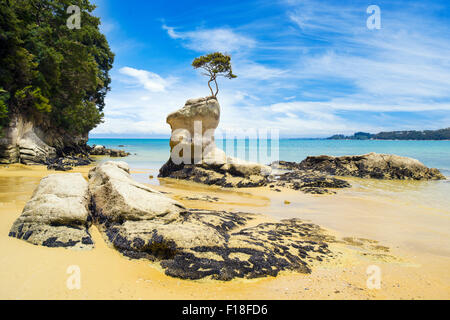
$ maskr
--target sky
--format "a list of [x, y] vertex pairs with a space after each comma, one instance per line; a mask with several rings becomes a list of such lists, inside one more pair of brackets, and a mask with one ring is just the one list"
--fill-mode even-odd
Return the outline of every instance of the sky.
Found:
[[[168, 114], [182, 107], [187, 99], [210, 95], [205, 76], [190, 66], [194, 58], [215, 51], [231, 54], [235, 79], [220, 78], [218, 99], [221, 106], [220, 130], [233, 129], [279, 130], [280, 136], [293, 138], [326, 137], [335, 134], [351, 134], [358, 131], [376, 133], [382, 131], [437, 129], [450, 127], [450, 3], [446, 1], [383, 1], [241, 0], [213, 1], [190, 0], [152, 1], [92, 0], [98, 6], [94, 13], [102, 19], [101, 30], [106, 36], [115, 55], [111, 89], [106, 98], [105, 121], [91, 132], [90, 138], [165, 138], [170, 136], [170, 127], [165, 121]], [[373, 4], [380, 9], [379, 20], [375, 20], [374, 11], [367, 8]], [[373, 28], [378, 21], [380, 28]]]

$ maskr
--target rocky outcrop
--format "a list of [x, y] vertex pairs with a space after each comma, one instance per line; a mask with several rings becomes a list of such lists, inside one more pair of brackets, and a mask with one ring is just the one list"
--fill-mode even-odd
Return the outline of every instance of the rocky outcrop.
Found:
[[296, 168], [296, 163], [280, 161], [280, 163], [272, 166], [288, 170], [283, 172], [274, 173], [270, 186], [272, 188], [279, 187], [283, 187], [301, 191], [304, 193], [315, 194], [335, 194], [337, 189], [349, 188], [352, 186], [347, 181], [330, 176], [330, 175], [310, 170], [300, 170]]
[[24, 164], [41, 163], [45, 162], [51, 158], [56, 157], [56, 150], [43, 142], [34, 132], [30, 130], [23, 135], [19, 141], [20, 162]]
[[218, 185], [224, 187], [252, 187], [265, 185], [271, 172], [271, 168], [262, 164], [254, 163], [226, 156], [225, 152], [216, 146], [214, 134], [220, 120], [220, 105], [215, 97], [208, 97], [188, 100], [183, 108], [167, 116], [167, 123], [171, 126], [172, 132], [170, 143], [171, 151], [171, 156], [167, 163], [160, 169], [159, 177], [166, 177], [189, 180], [210, 185]]
[[92, 199], [92, 206], [98, 221], [120, 222], [129, 220], [133, 221], [144, 220], [153, 220], [157, 218], [163, 222], [179, 219], [179, 214], [183, 209], [182, 205], [165, 196], [161, 193], [133, 180], [129, 173], [129, 168], [127, 162], [120, 162], [108, 161], [92, 169], [89, 173], [89, 188]]
[[69, 171], [78, 166], [86, 166], [91, 164], [92, 162], [93, 161], [89, 158], [83, 158], [71, 156], [67, 156], [65, 157], [58, 157], [50, 159], [45, 162], [46, 165], [48, 170], [63, 171]]
[[18, 162], [26, 164], [48, 164], [49, 161], [57, 157], [64, 157], [68, 155], [86, 156], [86, 143], [88, 139], [87, 133], [84, 135], [75, 135], [67, 133], [63, 129], [50, 127], [44, 120], [30, 119], [21, 114], [17, 115], [12, 115], [8, 125], [0, 133], [0, 163], [16, 163]]
[[88, 184], [81, 174], [76, 173], [74, 174], [63, 174], [51, 175], [41, 180], [31, 199], [25, 206], [21, 215], [14, 223], [10, 231], [9, 236], [24, 240], [36, 245], [40, 245], [50, 247], [66, 247], [82, 249], [93, 248], [93, 242], [89, 233], [88, 229], [91, 223], [90, 214], [88, 208], [89, 203]]
[[131, 154], [123, 150], [117, 149], [110, 149], [103, 147], [105, 146], [97, 145], [92, 145], [94, 146], [88, 148], [88, 151], [90, 155], [106, 156], [113, 157], [126, 157], [130, 155]]
[[328, 156], [319, 156], [309, 157], [300, 163], [294, 166], [299, 170], [310, 170], [338, 176], [350, 176], [363, 178], [386, 179], [415, 180], [438, 180], [446, 178], [436, 169], [427, 167], [415, 159], [393, 155], [370, 153], [365, 155], [336, 157]]
[[248, 225], [254, 220], [255, 215], [247, 213], [188, 209], [163, 194], [133, 180], [130, 176], [128, 165], [124, 162], [113, 162], [109, 161], [99, 165], [89, 172], [89, 186], [80, 174], [66, 174], [52, 175], [43, 179], [20, 216], [12, 226], [10, 236], [25, 240], [31, 243], [51, 247], [90, 248], [94, 245], [88, 231], [91, 221], [96, 224], [108, 242], [126, 257], [137, 259], [148, 259], [160, 264], [168, 275], [185, 279], [198, 279], [208, 277], [220, 280], [230, 280], [234, 278], [252, 278], [276, 275], [285, 269], [305, 273], [311, 272], [311, 263], [334, 257], [327, 244], [336, 240], [316, 225], [295, 220]]
[[92, 169], [89, 175], [89, 187], [92, 197], [93, 218], [113, 247], [130, 258], [143, 258], [159, 262], [168, 275], [186, 279], [198, 279], [206, 277], [223, 280], [230, 280], [237, 277], [244, 278], [252, 278], [278, 274], [281, 270], [294, 270], [305, 273], [311, 272], [310, 261], [326, 259], [332, 256], [327, 243], [333, 240], [324, 233], [318, 226], [295, 220], [284, 221], [279, 223], [266, 223], [251, 227], [245, 226], [254, 219], [254, 215], [245, 213], [188, 209], [177, 202], [154, 190], [131, 179], [128, 166], [123, 162], [107, 162]]

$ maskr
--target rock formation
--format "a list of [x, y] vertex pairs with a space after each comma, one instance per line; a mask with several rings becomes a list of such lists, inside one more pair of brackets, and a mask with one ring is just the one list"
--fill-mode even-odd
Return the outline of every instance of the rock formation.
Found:
[[91, 223], [91, 219], [88, 207], [89, 203], [88, 184], [81, 174], [76, 173], [74, 174], [61, 174], [51, 175], [41, 180], [31, 199], [25, 206], [21, 215], [14, 223], [9, 234], [10, 236], [25, 240], [32, 244], [53, 247], [91, 248], [93, 243], [90, 235], [88, 229]]
[[271, 188], [280, 187], [285, 187], [311, 194], [332, 194], [336, 193], [333, 189], [351, 188], [351, 186], [347, 181], [333, 177], [327, 174], [311, 170], [300, 170], [297, 163], [281, 161], [280, 162], [272, 164], [273, 168], [282, 169], [282, 172], [274, 172], [270, 186]]
[[98, 166], [90, 172], [89, 186], [92, 197], [93, 217], [114, 247], [125, 255], [132, 258], [144, 258], [160, 262], [168, 275], [190, 279], [197, 279], [210, 276], [216, 279], [227, 280], [237, 277], [251, 278], [277, 274], [282, 270], [297, 270], [301, 272], [310, 272], [306, 257], [313, 259], [321, 259], [331, 255], [326, 242], [330, 239], [317, 226], [294, 220], [275, 223], [262, 224], [255, 227], [245, 228], [246, 224], [254, 218], [252, 214], [218, 211], [186, 209], [181, 204], [150, 188], [131, 179], [128, 166], [123, 162], [107, 162]]
[[117, 149], [108, 149], [101, 145], [93, 145], [92, 147], [88, 147], [88, 151], [90, 155], [108, 156], [113, 157], [126, 157], [130, 155], [131, 154], [123, 150]]
[[338, 176], [351, 176], [363, 178], [386, 179], [415, 180], [440, 180], [446, 178], [436, 169], [427, 167], [415, 159], [393, 155], [370, 153], [365, 155], [353, 156], [343, 156], [339, 157], [325, 156], [319, 156], [309, 157], [300, 163], [293, 166], [298, 170], [311, 170]]
[[[168, 275], [185, 279], [197, 279], [208, 277], [221, 280], [275, 276], [281, 271], [290, 270], [306, 273], [312, 272], [310, 262], [330, 259], [333, 255], [327, 244], [335, 240], [318, 226], [295, 219], [285, 221], [248, 226], [256, 215], [246, 213], [188, 209], [157, 191], [135, 181], [130, 177], [128, 165], [124, 162], [113, 162], [109, 161], [97, 166], [89, 172], [89, 186], [80, 174], [68, 174], [52, 175], [43, 179], [21, 215], [13, 225], [10, 235], [39, 245], [54, 247], [89, 248], [93, 245], [87, 229], [93, 220], [110, 244], [124, 255], [131, 258], [143, 258], [160, 263]], [[90, 212], [86, 209], [90, 201]]]
[[0, 133], [0, 163], [10, 164], [19, 162], [26, 164], [48, 164], [48, 161], [57, 157], [63, 157], [70, 154], [75, 155], [87, 155], [86, 150], [86, 143], [88, 139], [88, 135], [76, 135], [70, 134], [61, 129], [53, 128], [49, 127], [45, 122], [40, 122], [35, 119], [31, 120], [22, 115], [14, 115], [10, 121], [8, 126], [2, 129]]
[[190, 180], [210, 185], [219, 185], [225, 187], [252, 187], [265, 185], [271, 172], [271, 167], [226, 156], [225, 152], [216, 146], [214, 134], [220, 120], [220, 105], [215, 97], [208, 97], [188, 100], [183, 108], [167, 116], [167, 123], [171, 126], [172, 132], [170, 143], [171, 151], [171, 157], [168, 161], [160, 170], [159, 177], [167, 177]]

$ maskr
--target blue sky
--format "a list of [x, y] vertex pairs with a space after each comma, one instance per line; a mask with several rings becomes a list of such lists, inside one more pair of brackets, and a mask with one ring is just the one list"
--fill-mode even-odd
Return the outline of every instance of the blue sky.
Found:
[[[112, 89], [107, 98], [105, 112], [105, 122], [91, 132], [91, 137], [112, 137], [155, 138], [170, 136], [170, 127], [164, 122], [167, 114], [183, 106], [186, 99], [210, 95], [206, 78], [190, 66], [194, 57], [215, 51], [225, 52], [232, 55], [233, 71], [239, 77], [233, 80], [221, 79], [219, 98], [222, 110], [220, 128], [264, 128], [279, 129], [283, 137], [324, 137], [337, 133], [349, 134], [358, 131], [378, 132], [387, 130], [432, 129], [450, 127], [450, 4], [446, 1], [322, 1], [299, 0], [217, 1], [182, 1], [94, 0], [98, 7], [94, 13], [102, 19], [102, 29], [116, 55], [112, 76]], [[378, 5], [381, 11], [381, 29], [368, 29], [366, 22], [370, 15], [366, 11], [369, 5]]]

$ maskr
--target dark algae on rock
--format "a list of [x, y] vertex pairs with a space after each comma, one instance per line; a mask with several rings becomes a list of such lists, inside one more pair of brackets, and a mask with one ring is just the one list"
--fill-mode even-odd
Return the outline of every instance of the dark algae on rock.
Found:
[[221, 280], [230, 280], [234, 278], [251, 278], [275, 275], [284, 270], [292, 270], [304, 273], [311, 273], [310, 260], [325, 259], [332, 256], [327, 243], [332, 240], [320, 227], [297, 220], [289, 220], [276, 223], [265, 223], [250, 227], [246, 226], [255, 219], [255, 215], [239, 212], [187, 209], [180, 204], [158, 192], [136, 182], [130, 178], [128, 165], [122, 162], [108, 162], [94, 168], [90, 174], [90, 184], [93, 218], [112, 246], [126, 256], [137, 259], [142, 258], [160, 262], [168, 275], [185, 279], [200, 279], [206, 277]]
[[334, 157], [330, 156], [319, 156], [309, 157], [295, 166], [300, 170], [312, 170], [333, 175], [342, 176], [350, 176], [363, 178], [386, 179], [390, 180], [394, 179], [405, 180], [445, 180], [445, 177], [436, 169], [427, 167], [415, 159], [394, 155], [371, 153], [363, 155]]
[[89, 201], [88, 184], [79, 172], [70, 174], [55, 174], [42, 179], [39, 185], [35, 191], [32, 198], [25, 206], [22, 213], [14, 223], [10, 231], [9, 236], [24, 240], [33, 244], [49, 247], [69, 247], [83, 249], [88, 249], [93, 247], [93, 242], [88, 230], [91, 224], [91, 217], [88, 208]]
[[255, 278], [278, 275], [281, 271], [292, 271], [302, 273], [311, 273], [315, 263], [333, 260], [340, 254], [329, 246], [340, 242], [317, 225], [297, 219], [284, 220], [277, 222], [257, 222], [257, 214], [211, 210], [190, 209], [161, 193], [132, 179], [128, 165], [124, 162], [109, 161], [98, 165], [89, 172], [89, 183], [79, 174], [55, 174], [42, 179], [32, 198], [26, 205], [21, 215], [13, 224], [9, 235], [37, 245], [75, 249], [88, 249], [93, 247], [93, 241], [87, 229], [94, 223], [109, 244], [125, 256], [132, 259], [146, 259], [160, 264], [168, 276], [194, 280], [205, 278], [227, 281], [237, 278]]

